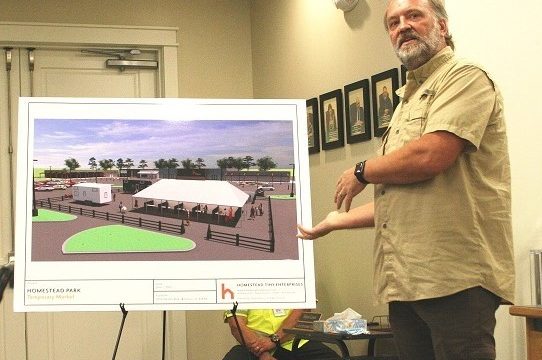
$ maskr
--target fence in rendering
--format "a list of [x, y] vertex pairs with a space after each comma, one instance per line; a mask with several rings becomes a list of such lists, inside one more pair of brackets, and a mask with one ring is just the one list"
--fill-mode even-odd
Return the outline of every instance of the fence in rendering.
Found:
[[241, 247], [264, 251], [273, 252], [275, 251], [275, 240], [273, 224], [271, 201], [270, 197], [268, 197], [268, 206], [269, 228], [269, 239], [264, 239], [237, 234], [233, 234], [212, 230], [211, 224], [209, 224], [205, 240], [213, 241], [236, 246]]
[[63, 200], [63, 196], [57, 198], [51, 198], [44, 200], [36, 200], [36, 205], [40, 207], [63, 212], [105, 220], [148, 229], [156, 231], [174, 234], [176, 235], [183, 234], [185, 231], [183, 224], [172, 224], [164, 222], [145, 219], [138, 217], [134, 217], [123, 214], [113, 213], [82, 208], [69, 205], [65, 205], [57, 202]]

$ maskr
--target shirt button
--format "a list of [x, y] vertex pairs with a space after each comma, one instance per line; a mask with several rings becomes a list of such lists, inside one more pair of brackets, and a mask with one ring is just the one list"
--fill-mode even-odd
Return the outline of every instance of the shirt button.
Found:
[[381, 195], [385, 195], [385, 190], [382, 190], [381, 193]]
[[387, 224], [385, 223], [381, 226], [385, 229], [387, 228]]
[[398, 129], [394, 132], [397, 134], [399, 134], [399, 129]]

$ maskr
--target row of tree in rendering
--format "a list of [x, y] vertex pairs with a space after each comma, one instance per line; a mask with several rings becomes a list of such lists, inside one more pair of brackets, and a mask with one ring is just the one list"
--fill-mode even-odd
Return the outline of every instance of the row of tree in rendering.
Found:
[[[265, 156], [256, 160], [252, 156], [238, 157], [231, 156], [222, 158], [216, 161], [216, 165], [223, 170], [230, 169], [235, 169], [239, 171], [245, 169], [250, 170], [250, 168], [256, 166], [261, 171], [266, 171], [277, 167], [277, 165], [270, 156]], [[170, 169], [175, 169], [181, 166], [185, 169], [201, 169], [206, 167], [204, 159], [198, 158], [194, 161], [189, 158], [179, 161], [175, 158], [166, 159], [160, 158], [154, 162], [154, 168], [161, 169], [167, 168]], [[94, 157], [90, 157], [88, 164], [92, 170], [96, 170], [101, 169], [106, 171], [116, 167], [120, 172], [123, 168], [129, 170], [135, 166], [134, 161], [130, 158], [124, 159], [120, 158], [115, 161], [112, 159], [106, 159], [98, 160]], [[65, 165], [71, 172], [81, 167], [78, 161], [74, 158], [69, 158], [65, 160]], [[137, 168], [142, 169], [148, 168], [149, 166], [146, 160], [140, 160]]]

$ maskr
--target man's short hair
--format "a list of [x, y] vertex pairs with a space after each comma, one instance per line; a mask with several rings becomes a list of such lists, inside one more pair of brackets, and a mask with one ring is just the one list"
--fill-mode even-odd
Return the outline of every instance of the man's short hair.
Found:
[[[448, 15], [442, 0], [426, 0], [437, 20], [445, 20], [446, 23], [448, 23]], [[446, 45], [450, 46], [453, 49], [455, 49], [455, 45], [452, 38], [452, 36], [448, 31], [445, 35], [445, 39]], [[384, 15], [384, 24], [386, 31], [388, 31], [387, 18], [387, 10]]]
[[[428, 0], [429, 4], [433, 10], [436, 17], [439, 20], [443, 19], [447, 24], [448, 22], [448, 15], [444, 5], [443, 1], [439, 0]], [[453, 50], [455, 47], [454, 43], [452, 39], [452, 35], [447, 32], [445, 36], [446, 45], [450, 46]]]

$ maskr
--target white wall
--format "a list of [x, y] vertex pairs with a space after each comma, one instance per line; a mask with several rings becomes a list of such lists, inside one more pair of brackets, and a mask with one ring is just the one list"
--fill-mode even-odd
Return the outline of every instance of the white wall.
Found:
[[249, 0], [229, 0], [225, 1], [209, 0], [132, 0], [128, 1], [118, 0], [46, 0], [0, 0], [0, 21], [114, 25], [161, 26], [178, 27], [178, 72], [179, 96], [193, 98], [252, 98], [252, 77]]
[[[450, 26], [452, 34], [456, 41], [458, 54], [467, 56], [483, 64], [495, 78], [504, 96], [512, 169], [513, 219], [517, 280], [516, 305], [530, 305], [529, 261], [528, 254], [530, 249], [542, 247], [542, 193], [540, 186], [542, 179], [542, 169], [540, 155], [542, 123], [542, 108], [537, 104], [540, 100], [538, 92], [542, 82], [542, 73], [540, 67], [540, 57], [542, 53], [542, 42], [540, 36], [539, 21], [542, 5], [538, 0], [527, 0], [520, 2], [512, 2], [501, 0], [455, 0], [446, 2], [451, 21]], [[509, 316], [508, 307], [501, 307], [498, 316], [497, 340], [498, 360], [526, 360], [525, 347], [525, 326], [523, 318]]]

